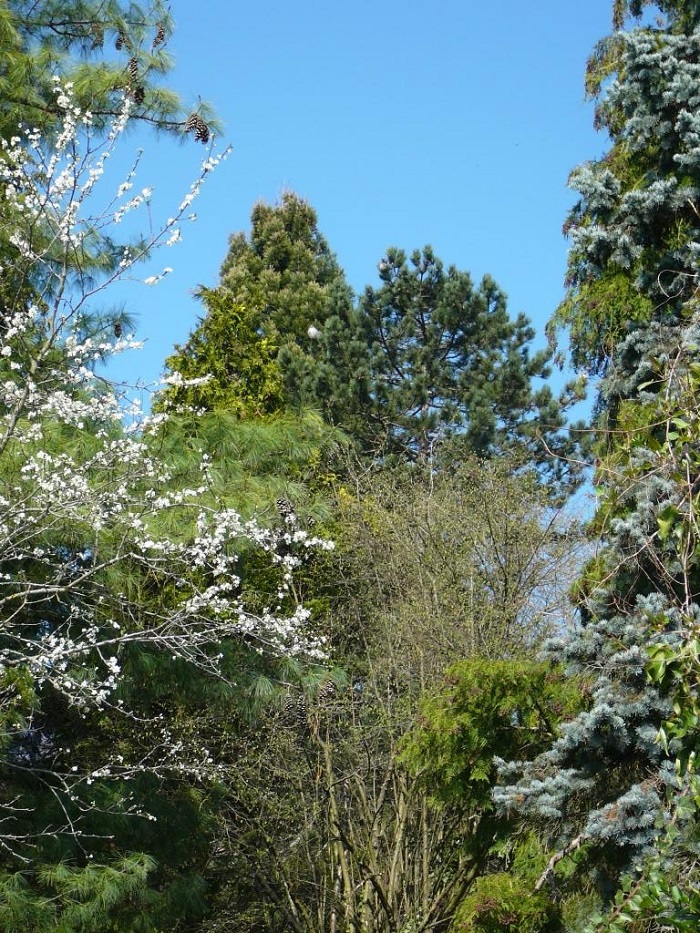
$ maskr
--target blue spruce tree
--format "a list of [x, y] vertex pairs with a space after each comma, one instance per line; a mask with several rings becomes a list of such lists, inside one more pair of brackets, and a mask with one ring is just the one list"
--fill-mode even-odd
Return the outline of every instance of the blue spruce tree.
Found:
[[[568, 327], [574, 364], [601, 377], [597, 408], [599, 506], [591, 528], [597, 552], [587, 565], [576, 590], [581, 625], [551, 646], [552, 655], [580, 679], [586, 700], [583, 712], [563, 727], [554, 746], [531, 762], [501, 762], [502, 782], [494, 796], [501, 807], [549, 824], [558, 847], [549, 873], [563, 856], [584, 847], [605, 896], [611, 896], [623, 872], [637, 870], [656, 854], [655, 868], [677, 874], [681, 848], [690, 846], [692, 806], [679, 811], [678, 800], [698, 796], [691, 771], [697, 735], [697, 665], [688, 660], [700, 617], [700, 543], [695, 516], [700, 475], [698, 403], [700, 399], [700, 309], [697, 298], [700, 251], [700, 8], [696, 2], [658, 3], [653, 25], [645, 19], [626, 32], [627, 14], [639, 18], [650, 3], [615, 2], [615, 32], [597, 47], [588, 65], [588, 90], [597, 99], [596, 123], [610, 135], [611, 148], [603, 158], [575, 169], [570, 184], [581, 196], [566, 225], [572, 241], [566, 299], [556, 313], [551, 330]], [[626, 904], [641, 912], [642, 877], [635, 875], [605, 922], [613, 929], [624, 928]]]

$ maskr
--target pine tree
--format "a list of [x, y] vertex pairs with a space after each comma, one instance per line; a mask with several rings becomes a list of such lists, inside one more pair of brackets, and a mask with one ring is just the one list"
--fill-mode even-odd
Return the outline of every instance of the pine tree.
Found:
[[526, 317], [509, 318], [505, 295], [488, 275], [477, 287], [466, 272], [442, 264], [429, 246], [408, 256], [403, 251], [391, 248], [379, 264], [380, 287], [368, 287], [355, 307], [338, 306], [315, 336], [314, 344], [295, 373], [295, 383], [305, 404], [319, 408], [329, 420], [340, 425], [355, 439], [363, 456], [413, 462], [430, 456], [439, 448], [445, 463], [470, 455], [491, 456], [509, 450], [530, 466], [538, 466], [556, 486], [576, 485], [577, 469], [573, 461], [577, 445], [565, 428], [564, 411], [575, 393], [570, 385], [558, 400], [547, 386], [536, 387], [537, 381], [549, 377], [548, 352], [529, 352], [534, 332]]
[[[537, 380], [549, 377], [547, 352], [530, 353], [534, 331], [523, 314], [512, 321], [507, 313], [505, 296], [489, 276], [475, 288], [468, 274], [442, 264], [429, 247], [408, 257], [401, 250], [390, 250], [379, 266], [381, 286], [367, 289], [358, 303], [318, 227], [316, 214], [306, 202], [287, 192], [278, 206], [258, 205], [253, 209], [251, 233], [233, 236], [218, 287], [201, 291], [208, 311], [186, 345], [167, 360], [172, 371], [192, 376], [214, 376], [207, 389], [170, 390], [167, 397], [178, 402], [227, 398], [227, 408], [244, 413], [251, 403], [260, 411], [313, 409], [352, 438], [363, 455], [370, 457], [392, 456], [411, 461], [425, 456], [438, 439], [453, 438], [456, 457], [470, 452], [486, 456], [510, 448], [519, 449], [523, 462], [535, 463], [562, 482], [576, 481], [572, 458], [577, 447], [564, 430], [564, 399], [556, 399], [548, 387], [534, 387]], [[275, 389], [266, 405], [257, 389], [264, 364], [266, 385]], [[253, 367], [253, 400], [241, 374]], [[235, 350], [229, 335], [236, 333]]]
[[[53, 91], [53, 78], [57, 75], [72, 83], [77, 105], [92, 113], [95, 125], [103, 126], [119, 112], [122, 95], [131, 100], [133, 117], [164, 130], [180, 134], [188, 130], [185, 124], [186, 110], [177, 94], [159, 83], [173, 66], [166, 47], [174, 25], [168, 5], [158, 0], [151, 0], [143, 6], [118, 0], [82, 0], [70, 3], [65, 0], [43, 0], [37, 3], [10, 0], [0, 12], [0, 134], [10, 139], [20, 123], [51, 133], [62, 116]], [[217, 126], [210, 109], [205, 105], [197, 108], [198, 119]]]
[[[300, 646], [293, 630], [307, 618], [296, 600], [290, 574], [309, 538], [303, 531], [285, 535], [245, 520], [222, 498], [205, 456], [191, 449], [186, 485], [177, 464], [165, 462], [161, 419], [127, 414], [108, 382], [95, 375], [95, 361], [124, 345], [108, 321], [98, 330], [81, 317], [108, 285], [143, 258], [117, 243], [118, 272], [87, 276], [76, 259], [93, 250], [95, 229], [109, 236], [115, 204], [95, 208], [91, 195], [126, 124], [119, 116], [106, 141], [77, 104], [69, 85], [58, 81], [55, 98], [63, 113], [64, 144], [59, 153], [26, 126], [0, 155], [3, 196], [0, 229], [10, 247], [2, 254], [7, 283], [30, 282], [30, 293], [9, 305], [0, 330], [0, 772], [0, 888], [9, 901], [1, 919], [12, 929], [144, 929], [163, 923], [169, 930], [202, 915], [201, 874], [207, 860], [207, 823], [212, 811], [212, 757], [199, 735], [199, 721], [226, 704], [241, 655], [289, 637]], [[243, 553], [264, 583], [245, 611], [238, 568]], [[173, 221], [151, 227], [144, 243], [156, 246], [170, 235]]]
[[533, 459], [541, 459], [546, 451], [537, 449], [537, 436], [549, 438], [552, 448], [560, 449], [562, 440], [556, 437], [565, 420], [549, 388], [534, 390], [532, 384], [536, 378], [546, 379], [549, 374], [546, 352], [530, 354], [529, 345], [535, 333], [523, 314], [512, 321], [507, 312], [505, 295], [488, 275], [476, 288], [469, 275], [452, 266], [446, 269], [429, 246], [408, 256], [401, 250], [390, 249], [379, 265], [380, 288], [367, 288], [359, 304], [359, 323], [365, 337], [369, 357], [371, 405], [368, 418], [377, 439], [382, 438], [388, 451], [398, 451], [409, 458], [425, 456], [433, 442], [442, 435], [460, 438], [465, 450], [483, 456], [521, 441]]

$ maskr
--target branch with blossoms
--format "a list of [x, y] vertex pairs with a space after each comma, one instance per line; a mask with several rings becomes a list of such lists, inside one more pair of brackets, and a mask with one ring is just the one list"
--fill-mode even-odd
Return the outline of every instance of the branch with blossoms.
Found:
[[[179, 489], [155, 442], [168, 414], [145, 416], [121, 400], [105, 378], [96, 376], [95, 363], [136, 344], [129, 336], [101, 333], [88, 325], [95, 301], [121, 278], [132, 277], [139, 263], [180, 239], [180, 225], [207, 178], [226, 155], [209, 152], [173, 217], [154, 229], [150, 214], [151, 188], [134, 192], [139, 158], [115, 193], [99, 201], [106, 167], [128, 123], [129, 99], [105, 136], [93, 129], [91, 115], [76, 106], [70, 86], [56, 82], [56, 103], [63, 115], [63, 127], [49, 150], [35, 129], [0, 143], [0, 246], [4, 263], [0, 300], [0, 730], [4, 730], [5, 767], [32, 772], [60, 796], [67, 813], [90, 807], [76, 791], [98, 780], [123, 779], [139, 774], [189, 773], [196, 779], [215, 770], [206, 749], [189, 749], [164, 726], [147, 752], [132, 761], [107, 756], [101, 763], [70, 764], [62, 738], [47, 725], [47, 704], [59, 704], [73, 715], [90, 718], [98, 711], [144, 725], [152, 720], [122, 698], [125, 670], [135, 650], [152, 653], [167, 663], [184, 664], [206, 676], [231, 680], [232, 673], [222, 663], [226, 642], [244, 642], [273, 654], [322, 656], [323, 646], [308, 634], [308, 613], [296, 600], [293, 582], [296, 569], [313, 552], [332, 545], [296, 527], [275, 533], [219, 505], [205, 456], [190, 487]], [[240, 556], [242, 549], [267, 561], [274, 584], [250, 611], [241, 593]], [[0, 824], [0, 846], [29, 837], [17, 827], [24, 809], [13, 797]], [[123, 243], [114, 238], [126, 216], [148, 212], [148, 232]], [[153, 286], [170, 270], [142, 280]], [[70, 820], [59, 831], [72, 832]]]

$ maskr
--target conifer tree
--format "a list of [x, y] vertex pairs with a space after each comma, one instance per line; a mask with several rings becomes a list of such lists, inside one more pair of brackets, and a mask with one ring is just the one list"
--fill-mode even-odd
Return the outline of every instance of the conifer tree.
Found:
[[[206, 404], [226, 398], [229, 410], [269, 412], [276, 406], [297, 411], [314, 408], [330, 423], [345, 430], [365, 457], [393, 456], [410, 461], [426, 456], [438, 439], [452, 438], [456, 456], [472, 453], [489, 455], [507, 448], [520, 450], [521, 460], [542, 466], [559, 480], [571, 481], [576, 471], [571, 462], [576, 446], [564, 430], [566, 399], [556, 399], [548, 387], [534, 384], [549, 375], [547, 352], [529, 352], [534, 332], [523, 314], [511, 321], [503, 293], [489, 276], [476, 288], [467, 273], [445, 267], [428, 246], [409, 257], [393, 248], [379, 264], [380, 287], [368, 289], [357, 303], [318, 228], [315, 211], [297, 196], [287, 192], [278, 206], [257, 205], [253, 210], [251, 235], [235, 234], [216, 289], [201, 290], [208, 312], [185, 345], [168, 359], [170, 369], [185, 376], [214, 376], [208, 387], [186, 392], [175, 387], [166, 394], [171, 403]], [[252, 382], [242, 376], [254, 370]]]
[[350, 296], [343, 272], [318, 227], [317, 214], [308, 203], [292, 192], [284, 192], [278, 205], [256, 204], [252, 211], [250, 234], [238, 233], [231, 237], [228, 252], [221, 269], [221, 287], [247, 306], [256, 306], [262, 314], [261, 326], [268, 336], [294, 340], [300, 347], [307, 347], [312, 339], [308, 333], [309, 328], [322, 325], [329, 313], [331, 298], [337, 289]]
[[72, 82], [76, 102], [83, 109], [92, 113], [95, 125], [103, 126], [119, 112], [121, 95], [127, 94], [132, 104], [132, 117], [167, 131], [201, 133], [212, 122], [213, 116], [207, 105], [200, 105], [192, 112], [188, 123], [186, 110], [177, 94], [160, 83], [173, 65], [166, 48], [173, 29], [173, 19], [168, 5], [158, 0], [150, 0], [142, 5], [113, 0], [81, 0], [77, 3], [64, 0], [41, 0], [37, 2], [10, 0], [0, 11], [0, 134], [9, 139], [20, 124], [37, 127], [48, 133], [60, 123], [61, 111], [56, 106], [52, 82], [55, 75]]
[[[272, 429], [276, 417], [317, 407], [327, 414], [307, 385], [309, 369], [314, 365], [310, 356], [321, 329], [330, 316], [348, 318], [353, 300], [343, 272], [318, 228], [316, 213], [308, 203], [291, 192], [284, 193], [278, 205], [257, 204], [252, 210], [250, 234], [240, 232], [232, 236], [217, 288], [200, 288], [198, 295], [207, 310], [185, 344], [168, 357], [165, 364], [177, 379], [159, 398], [157, 405], [171, 408], [197, 408], [210, 412], [228, 413], [252, 425], [267, 417], [267, 426]], [[180, 387], [179, 378], [205, 380], [202, 384]], [[338, 419], [326, 418], [334, 424], [341, 424]]]
[[[115, 391], [95, 373], [95, 361], [133, 345], [128, 335], [85, 325], [85, 316], [114, 278], [110, 262], [103, 275], [86, 276], [75, 259], [92, 250], [95, 230], [108, 231], [116, 205], [95, 207], [91, 195], [129, 118], [129, 100], [105, 134], [78, 105], [69, 84], [58, 81], [52, 92], [63, 119], [57, 141], [25, 126], [0, 154], [3, 199], [0, 232], [9, 246], [2, 258], [8, 282], [30, 282], [29, 295], [13, 295], [0, 329], [0, 502], [0, 880], [3, 929], [148, 929], [154, 916], [169, 930], [202, 914], [201, 886], [213, 761], [195, 726], [196, 714], [224, 703], [242, 650], [277, 644], [307, 619], [296, 602], [290, 574], [306, 532], [263, 528], [223, 502], [205, 456], [191, 457], [187, 486], [163, 458], [162, 416], [142, 419], [134, 407], [127, 413]], [[134, 253], [131, 243], [114, 244], [119, 276], [134, 271], [149, 249], [167, 243], [177, 219], [149, 229]], [[235, 568], [243, 552], [258, 564], [265, 585], [247, 601]], [[126, 194], [127, 185], [118, 197], [117, 211], [144, 209], [147, 196]], [[193, 190], [220, 160], [211, 154]]]
[[359, 302], [358, 317], [368, 354], [370, 410], [365, 414], [375, 444], [381, 439], [388, 452], [399, 452], [410, 459], [427, 455], [430, 446], [441, 434], [458, 440], [463, 450], [482, 456], [520, 444], [527, 452], [523, 459], [540, 462], [549, 457], [541, 441], [560, 454], [567, 444], [559, 434], [564, 424], [562, 409], [547, 386], [535, 390], [532, 381], [549, 377], [546, 352], [529, 353], [534, 331], [523, 314], [512, 320], [507, 313], [506, 297], [489, 275], [475, 288], [469, 275], [453, 267], [445, 268], [429, 246], [408, 258], [402, 250], [390, 249], [379, 265], [380, 287], [368, 287]]
[[[597, 121], [611, 134], [611, 149], [601, 160], [579, 167], [571, 178], [581, 197], [567, 224], [572, 240], [568, 295], [553, 322], [569, 326], [574, 360], [579, 366], [603, 373], [598, 404], [600, 502], [591, 530], [598, 547], [575, 590], [581, 624], [553, 646], [553, 654], [587, 682], [587, 709], [564, 726], [551, 749], [531, 762], [502, 764], [507, 786], [495, 789], [500, 805], [549, 824], [561, 848], [550, 864], [581, 846], [603, 870], [597, 877], [604, 897], [610, 897], [622, 869], [641, 865], [645, 855], [676, 837], [681, 819], [675, 799], [692, 799], [692, 751], [697, 743], [690, 723], [697, 710], [688, 664], [676, 664], [694, 638], [699, 611], [698, 535], [692, 516], [698, 475], [696, 418], [687, 416], [697, 406], [699, 333], [697, 299], [700, 175], [697, 139], [698, 72], [700, 56], [697, 3], [659, 3], [665, 18], [624, 31], [620, 28], [597, 48], [589, 64], [589, 86], [597, 98]], [[638, 16], [647, 3], [615, 3], [615, 25], [621, 28], [626, 11]], [[621, 930], [631, 915], [615, 908], [605, 922]]]
[[[177, 346], [174, 353], [166, 359], [166, 366], [185, 380], [185, 385], [172, 385], [161, 394], [156, 407], [193, 407], [210, 411], [229, 411], [243, 420], [281, 412], [283, 405], [282, 382], [277, 359], [278, 349], [273, 339], [261, 333], [263, 314], [255, 305], [248, 307], [226, 290], [201, 288], [197, 294], [207, 311], [183, 348]], [[205, 376], [208, 380], [203, 384], [186, 384]]]

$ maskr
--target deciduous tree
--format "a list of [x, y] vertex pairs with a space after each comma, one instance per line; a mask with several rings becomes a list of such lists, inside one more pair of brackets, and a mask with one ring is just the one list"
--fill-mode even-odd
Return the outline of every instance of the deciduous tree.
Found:
[[[117, 396], [95, 366], [104, 357], [130, 347], [129, 335], [116, 336], [107, 321], [84, 323], [92, 304], [118, 276], [136, 271], [140, 259], [171, 239], [177, 218], [134, 242], [111, 245], [120, 262], [87, 273], [78, 260], [89, 249], [92, 255], [116, 214], [143, 209], [149, 195], [120, 192], [118, 203], [91, 211], [105, 159], [128, 123], [130, 99], [104, 137], [78, 105], [69, 87], [57, 81], [53, 92], [63, 123], [54, 141], [45, 142], [39, 130], [27, 129], [2, 152], [0, 171], [4, 194], [5, 267], [32, 285], [31, 293], [9, 307], [0, 332], [0, 698], [2, 787], [0, 842], [5, 860], [3, 917], [10, 929], [40, 921], [45, 929], [81, 923], [85, 929], [136, 928], [136, 904], [158, 910], [158, 895], [144, 886], [154, 869], [152, 857], [139, 852], [139, 841], [169, 864], [159, 867], [162, 916], [177, 916], [179, 892], [169, 882], [193, 871], [190, 905], [197, 899], [196, 868], [202, 850], [190, 839], [185, 858], [178, 829], [169, 854], [159, 838], [127, 829], [158, 814], [166, 825], [200, 827], [207, 782], [216, 774], [216, 762], [191, 729], [196, 683], [210, 679], [224, 685], [235, 679], [237, 646], [255, 644], [258, 649], [284, 655], [313, 648], [304, 635], [307, 614], [296, 602], [291, 575], [312, 540], [307, 533], [265, 529], [219, 502], [205, 458], [201, 458], [193, 485], [174, 484], [170, 469], [157, 452], [164, 415], [146, 419]], [[269, 588], [247, 605], [239, 587], [238, 562], [242, 550], [269, 564]], [[210, 153], [194, 190], [219, 160]], [[166, 689], [179, 682], [177, 701]], [[185, 687], [187, 671], [195, 687]]]

